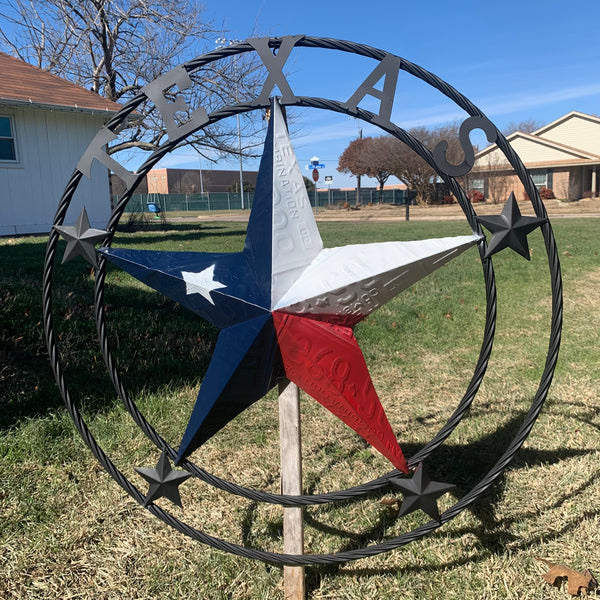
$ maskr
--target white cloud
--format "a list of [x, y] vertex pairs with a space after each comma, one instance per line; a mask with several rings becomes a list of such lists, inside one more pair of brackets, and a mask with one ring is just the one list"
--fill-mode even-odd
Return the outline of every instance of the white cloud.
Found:
[[518, 95], [516, 94], [500, 99], [494, 98], [482, 99], [477, 103], [488, 115], [502, 115], [546, 105], [582, 98], [596, 95], [600, 95], [600, 83], [583, 85], [547, 92], [536, 92]]

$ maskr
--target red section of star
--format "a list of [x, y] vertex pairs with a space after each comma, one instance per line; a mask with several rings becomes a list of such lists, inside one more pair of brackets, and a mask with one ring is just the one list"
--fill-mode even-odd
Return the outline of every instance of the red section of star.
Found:
[[302, 312], [301, 314], [295, 311], [293, 306], [278, 309], [278, 313], [299, 316], [302, 318], [343, 326], [346, 328], [352, 328], [367, 317], [369, 315], [355, 312], [346, 314], [345, 312], [337, 313], [313, 312]]
[[407, 474], [408, 466], [375, 390], [361, 350], [350, 327], [325, 322], [274, 310], [272, 315], [287, 379], [292, 381], [356, 432], [393, 463], [396, 468]]

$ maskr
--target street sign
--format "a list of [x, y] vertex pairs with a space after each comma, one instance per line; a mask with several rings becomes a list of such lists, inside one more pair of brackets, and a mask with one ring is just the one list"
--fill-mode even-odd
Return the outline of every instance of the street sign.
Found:
[[333, 176], [326, 176], [325, 175], [324, 180], [326, 184], [331, 184], [333, 181]]
[[309, 164], [311, 165], [306, 165], [305, 167], [307, 170], [312, 169], [321, 169], [325, 168], [325, 165], [323, 164]]
[[312, 173], [312, 177], [314, 182], [317, 182], [319, 179], [319, 171], [316, 169], [314, 169]]

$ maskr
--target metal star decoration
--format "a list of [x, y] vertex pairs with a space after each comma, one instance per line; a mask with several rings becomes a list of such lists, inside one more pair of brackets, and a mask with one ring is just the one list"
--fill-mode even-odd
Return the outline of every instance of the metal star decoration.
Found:
[[527, 235], [547, 220], [545, 219], [521, 215], [513, 192], [512, 191], [500, 215], [477, 217], [478, 221], [491, 232], [492, 236], [485, 255], [486, 258], [508, 247], [512, 249], [528, 260], [530, 260], [530, 254], [527, 239]]
[[54, 229], [58, 231], [62, 238], [66, 240], [67, 244], [62, 263], [66, 262], [78, 255], [82, 256], [95, 267], [98, 267], [95, 245], [106, 237], [107, 231], [91, 228], [87, 213], [84, 206], [74, 226], [54, 226]]
[[170, 462], [166, 453], [164, 450], [155, 468], [134, 468], [150, 485], [143, 505], [146, 506], [155, 500], [161, 497], [165, 497], [180, 507], [182, 507], [182, 503], [178, 487], [192, 475], [184, 471], [176, 471], [172, 469]]
[[399, 511], [398, 516], [402, 516], [420, 509], [436, 521], [440, 522], [440, 516], [437, 504], [437, 499], [455, 487], [456, 485], [433, 481], [429, 477], [424, 468], [423, 463], [420, 463], [412, 478], [408, 479], [394, 478], [390, 479], [390, 483], [404, 494], [404, 499]]
[[108, 259], [143, 282], [201, 316], [221, 329], [211, 361], [177, 453], [176, 465], [267, 392], [285, 376], [357, 432], [401, 471], [408, 474], [408, 466], [375, 390], [352, 327], [403, 290], [480, 241], [480, 236], [473, 235], [408, 242], [375, 243], [324, 249], [279, 105], [274, 101], [243, 252], [231, 253], [167, 252], [111, 248], [99, 249]]

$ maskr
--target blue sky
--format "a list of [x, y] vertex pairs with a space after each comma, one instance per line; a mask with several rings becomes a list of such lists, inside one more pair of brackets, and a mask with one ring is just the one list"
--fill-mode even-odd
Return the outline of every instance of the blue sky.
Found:
[[[208, 0], [205, 4], [207, 15], [224, 28], [226, 37], [239, 38], [300, 34], [346, 39], [381, 48], [416, 63], [439, 76], [468, 97], [502, 130], [508, 123], [532, 119], [547, 123], [572, 110], [600, 115], [600, 0], [545, 1], [511, 0], [499, 2], [443, 1], [364, 1], [292, 2], [288, 0], [225, 1]], [[376, 65], [374, 61], [331, 51], [296, 49], [286, 64], [294, 92], [346, 100]], [[327, 165], [322, 175], [333, 175], [335, 187], [353, 184], [354, 180], [336, 172], [337, 159], [349, 142], [357, 136], [357, 121], [323, 111], [306, 110], [299, 114], [299, 131], [294, 143], [301, 166], [315, 154]], [[438, 92], [409, 76], [399, 79], [393, 114], [393, 121], [406, 128], [418, 125], [435, 126], [464, 119], [466, 115]], [[197, 167], [197, 159], [172, 156], [171, 164]], [[364, 135], [377, 135], [382, 132], [364, 127]], [[257, 168], [256, 161], [247, 160], [245, 168]], [[234, 162], [219, 164], [220, 168], [236, 168]], [[486, 140], [471, 138], [483, 147]]]

